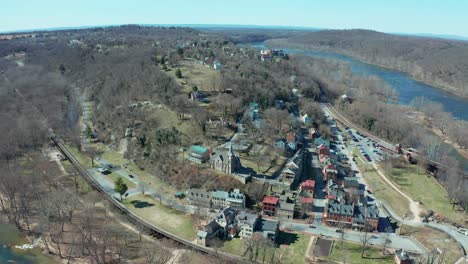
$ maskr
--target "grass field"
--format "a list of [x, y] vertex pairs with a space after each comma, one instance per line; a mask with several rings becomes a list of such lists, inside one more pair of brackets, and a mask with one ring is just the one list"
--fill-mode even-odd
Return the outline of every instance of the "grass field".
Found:
[[148, 221], [161, 228], [188, 240], [194, 240], [196, 236], [196, 232], [191, 216], [183, 214], [175, 210], [171, 209], [159, 204], [159, 202], [149, 197], [141, 195], [137, 195], [124, 200], [124, 204], [133, 212]]
[[311, 236], [301, 235], [294, 235], [294, 240], [288, 240], [288, 237], [293, 237], [289, 234], [287, 237], [283, 236], [285, 240], [282, 240], [280, 235], [280, 243], [284, 245], [284, 254], [282, 257], [282, 263], [289, 264], [301, 263], [305, 263], [305, 256], [308, 245]]
[[422, 202], [424, 208], [432, 210], [443, 217], [455, 222], [462, 223], [467, 219], [466, 215], [462, 212], [452, 210], [452, 206], [449, 200], [447, 191], [439, 184], [435, 178], [425, 172], [425, 170], [414, 165], [405, 164], [405, 167], [399, 168], [393, 168], [391, 172], [387, 175], [391, 180], [397, 184], [400, 189], [416, 201]]
[[[265, 258], [261, 249], [259, 252], [256, 261], [259, 262], [263, 262], [263, 258], [265, 259], [265, 263], [270, 263], [274, 253], [274, 258], [277, 259], [281, 256], [281, 263], [290, 264], [296, 264], [305, 263], [305, 255], [310, 237], [309, 236], [293, 234], [288, 233], [280, 232], [280, 236], [278, 242], [280, 247], [268, 248], [265, 253]], [[235, 238], [231, 240], [224, 242], [223, 246], [219, 250], [229, 253], [242, 256], [246, 250], [245, 242], [239, 238]], [[244, 257], [248, 259], [248, 251]]]
[[92, 164], [91, 159], [81, 152], [75, 147], [67, 144], [65, 144], [65, 146], [78, 161], [86, 168], [92, 168]]
[[[213, 87], [216, 83], [217, 78], [219, 78], [219, 74], [210, 64], [211, 68], [193, 61], [185, 61], [181, 61], [178, 68], [181, 70], [183, 77], [182, 79], [175, 79], [180, 81], [178, 82], [185, 81], [186, 83], [184, 91], [189, 93], [194, 85], [198, 86], [200, 90], [208, 91], [213, 89]], [[175, 69], [168, 73], [170, 75], [174, 75]]]
[[115, 172], [108, 174], [105, 176], [108, 177], [111, 181], [115, 183], [116, 181], [119, 177], [122, 178], [123, 182], [127, 185], [128, 189], [132, 189], [137, 187], [136, 186], [135, 184], [124, 177]]
[[422, 243], [425, 247], [431, 250], [435, 248], [439, 248], [441, 250], [445, 250], [445, 263], [455, 263], [463, 254], [463, 252], [456, 242], [445, 233], [429, 228], [421, 228], [411, 227], [404, 224], [403, 230], [403, 234], [412, 236]]
[[364, 254], [364, 258], [361, 257], [361, 245], [356, 243], [344, 242], [342, 246], [341, 242], [335, 241], [331, 253], [331, 255], [324, 259], [331, 261], [335, 261], [344, 263], [361, 264], [375, 264], [393, 263], [393, 255], [383, 256], [379, 250], [380, 249], [369, 247], [367, 248]]
[[374, 168], [369, 165], [364, 164], [360, 159], [364, 159], [363, 157], [358, 155], [358, 158], [355, 159], [359, 167], [364, 174], [363, 177], [367, 182], [371, 191], [374, 193], [377, 199], [386, 201], [399, 216], [406, 214], [411, 218], [412, 216], [411, 212], [409, 208], [409, 201], [404, 197], [396, 191], [386, 182], [380, 177]]
[[244, 240], [243, 240], [239, 238], [234, 238], [229, 241], [225, 241], [223, 244], [223, 247], [220, 248], [221, 251], [236, 255], [242, 256], [246, 249]]

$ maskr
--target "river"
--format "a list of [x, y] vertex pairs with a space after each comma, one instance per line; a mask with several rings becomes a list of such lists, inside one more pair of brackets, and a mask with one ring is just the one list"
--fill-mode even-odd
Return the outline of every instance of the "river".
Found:
[[[441, 103], [446, 111], [451, 113], [456, 119], [468, 120], [468, 100], [423, 83], [417, 81], [405, 73], [387, 68], [366, 63], [360, 61], [347, 56], [335, 53], [322, 51], [290, 49], [284, 49], [285, 52], [289, 54], [302, 54], [308, 56], [323, 58], [340, 60], [349, 64], [353, 73], [359, 75], [372, 75], [377, 76], [386, 82], [391, 87], [399, 92], [399, 103], [403, 105], [408, 105], [412, 99], [419, 96], [423, 96], [433, 101]], [[249, 43], [250, 46], [260, 49], [266, 47], [264, 43]]]
[[23, 235], [12, 225], [6, 224], [0, 221], [0, 263], [10, 263], [33, 264], [44, 264], [57, 263], [57, 262], [49, 258], [41, 253], [40, 249], [37, 248], [29, 250], [18, 250], [11, 248], [15, 245], [20, 245], [27, 242]]
[[[446, 111], [451, 113], [457, 119], [468, 121], [468, 100], [444, 91], [435, 87], [419, 82], [415, 80], [407, 74], [402, 72], [383, 67], [362, 62], [347, 56], [336, 53], [312, 50], [284, 49], [287, 54], [297, 54], [314, 57], [339, 60], [348, 63], [353, 74], [366, 76], [373, 75], [380, 78], [399, 93], [399, 104], [404, 105], [408, 105], [412, 99], [419, 96], [423, 96], [433, 101], [441, 103]], [[461, 167], [468, 172], [468, 160], [461, 156], [451, 145], [444, 144], [445, 148], [449, 149], [451, 155], [455, 157], [460, 163]], [[268, 47], [262, 42], [243, 44], [259, 49], [264, 49]]]

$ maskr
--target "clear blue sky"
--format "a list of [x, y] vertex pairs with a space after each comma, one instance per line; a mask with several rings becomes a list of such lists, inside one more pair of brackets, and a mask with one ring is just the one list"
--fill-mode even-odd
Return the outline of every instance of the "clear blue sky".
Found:
[[71, 1], [63, 0], [0, 0], [0, 32], [27, 29], [103, 25], [128, 24], [233, 24], [299, 26], [342, 29], [347, 28], [364, 28], [387, 32], [448, 34], [468, 36], [468, 1], [464, 0], [303, 0], [278, 1], [274, 0], [265, 1], [247, 0], [151, 0], [75, 0]]

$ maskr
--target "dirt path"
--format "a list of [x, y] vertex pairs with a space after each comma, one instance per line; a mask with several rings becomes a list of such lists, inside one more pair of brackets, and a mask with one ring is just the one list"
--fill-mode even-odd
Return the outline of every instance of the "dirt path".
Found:
[[305, 253], [305, 257], [313, 262], [314, 258], [312, 250], [314, 245], [315, 239], [316, 241], [316, 236], [311, 236]]
[[411, 211], [414, 217], [414, 218], [408, 221], [411, 223], [420, 224], [422, 221], [422, 217], [421, 219], [420, 215], [423, 211], [423, 210], [420, 206], [419, 202], [414, 201], [413, 199], [399, 189], [394, 183], [389, 180], [376, 164], [373, 164], [373, 166], [381, 178], [388, 184], [396, 191], [408, 200], [409, 202], [410, 211]]

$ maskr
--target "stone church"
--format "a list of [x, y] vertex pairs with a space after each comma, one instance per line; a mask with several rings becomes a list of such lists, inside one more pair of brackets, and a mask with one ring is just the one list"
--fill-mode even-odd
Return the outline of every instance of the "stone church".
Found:
[[221, 149], [217, 149], [215, 153], [213, 153], [210, 161], [211, 163], [211, 168], [227, 174], [231, 174], [235, 172], [236, 170], [240, 169], [241, 165], [239, 157], [236, 156], [232, 148], [232, 144], [230, 141], [228, 151], [223, 150]]

